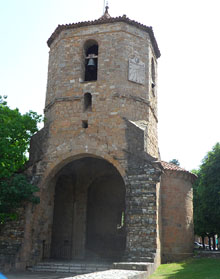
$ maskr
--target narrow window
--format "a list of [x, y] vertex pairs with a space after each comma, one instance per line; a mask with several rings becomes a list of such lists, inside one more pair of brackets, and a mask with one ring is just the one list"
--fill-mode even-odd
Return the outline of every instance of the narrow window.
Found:
[[151, 62], [151, 86], [153, 94], [155, 94], [156, 79], [155, 65], [154, 60], [152, 57]]
[[91, 111], [92, 109], [92, 97], [91, 93], [85, 93], [84, 96], [84, 111]]
[[94, 40], [90, 40], [86, 42], [84, 47], [85, 55], [85, 81], [95, 81], [97, 80], [98, 62], [98, 45]]
[[83, 120], [82, 123], [82, 128], [86, 128], [84, 129], [88, 128], [88, 120]]

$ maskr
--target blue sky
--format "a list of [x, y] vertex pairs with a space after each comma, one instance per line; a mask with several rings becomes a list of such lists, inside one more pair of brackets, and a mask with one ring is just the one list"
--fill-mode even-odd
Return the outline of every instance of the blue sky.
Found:
[[[220, 4], [219, 0], [138, 0], [134, 1], [116, 0], [109, 0], [109, 12], [113, 17], [125, 14], [130, 18], [146, 25], [152, 26], [162, 55], [158, 60], [158, 98], [159, 120], [159, 145], [162, 159], [168, 161], [174, 158], [178, 159], [183, 167], [187, 169], [197, 168], [203, 158], [216, 142], [220, 141], [220, 130], [219, 126], [220, 114], [220, 66], [220, 38], [219, 33], [220, 21], [219, 12]], [[0, 95], [8, 95], [8, 103], [12, 108], [17, 107], [24, 113], [30, 109], [42, 114], [45, 100], [49, 49], [46, 42], [58, 24], [72, 23], [96, 19], [102, 15], [103, 9], [103, 0], [61, 0], [0, 0], [0, 36], [1, 40], [0, 49]]]

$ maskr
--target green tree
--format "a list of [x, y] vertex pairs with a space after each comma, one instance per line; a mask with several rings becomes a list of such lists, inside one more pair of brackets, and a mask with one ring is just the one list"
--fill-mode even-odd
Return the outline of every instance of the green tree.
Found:
[[198, 178], [194, 185], [194, 221], [195, 233], [201, 236], [205, 236], [212, 237], [216, 234], [220, 234], [220, 218], [219, 220], [220, 212], [220, 143], [217, 143], [210, 152], [209, 151], [203, 160], [199, 170], [197, 172]]
[[28, 160], [27, 153], [29, 147], [31, 136], [38, 131], [37, 125], [42, 119], [42, 117], [36, 113], [31, 111], [22, 115], [18, 109], [10, 109], [6, 101], [6, 97], [0, 96], [0, 223], [2, 223], [8, 218], [15, 216], [17, 208], [21, 207], [24, 201], [30, 201], [35, 203], [40, 201], [33, 194], [38, 190], [36, 186], [32, 185], [24, 174], [20, 174], [23, 169], [24, 171], [25, 162]]
[[178, 160], [177, 159], [173, 159], [168, 162], [176, 165], [179, 166], [180, 166], [180, 164]]
[[193, 196], [194, 214], [194, 230], [195, 234], [201, 236], [203, 240], [203, 246], [204, 244], [204, 237], [209, 236], [207, 235], [205, 219], [203, 215], [203, 204], [205, 204], [201, 202], [203, 198], [203, 196], [200, 190], [199, 184], [200, 182], [200, 174], [198, 170], [193, 170], [192, 172], [197, 175], [197, 180], [194, 182], [193, 187]]

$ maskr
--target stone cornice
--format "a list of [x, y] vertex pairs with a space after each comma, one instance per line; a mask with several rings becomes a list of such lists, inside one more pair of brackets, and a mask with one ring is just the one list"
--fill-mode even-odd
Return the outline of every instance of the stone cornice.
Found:
[[135, 101], [143, 103], [147, 105], [150, 109], [155, 118], [157, 123], [158, 123], [158, 119], [156, 115], [155, 111], [152, 107], [150, 103], [151, 102], [141, 97], [136, 96], [129, 94], [131, 95], [124, 95], [117, 93], [116, 93], [112, 96], [115, 97], [124, 98], [131, 99]]
[[63, 25], [58, 25], [58, 26], [47, 41], [48, 46], [50, 47], [52, 43], [60, 33], [64, 30], [73, 29], [77, 28], [90, 26], [94, 25], [105, 24], [121, 22], [123, 22], [136, 27], [148, 33], [150, 37], [153, 48], [155, 52], [156, 57], [159, 58], [161, 54], [156, 40], [153, 31], [152, 27], [149, 27], [130, 19], [125, 15], [123, 16], [112, 18], [101, 18], [97, 20], [92, 21], [88, 21]]
[[69, 97], [59, 97], [55, 98], [55, 99], [45, 106], [44, 112], [45, 112], [52, 107], [55, 103], [60, 102], [69, 102], [81, 100], [83, 98], [80, 96], [73, 96]]
[[[45, 106], [44, 112], [47, 112], [55, 103], [60, 102], [69, 102], [78, 101], [82, 99], [84, 97], [80, 96], [72, 96], [70, 97], [56, 97], [55, 99]], [[131, 99], [135, 101], [145, 103], [151, 110], [156, 120], [157, 123], [158, 121], [158, 120], [154, 110], [151, 106], [149, 101], [148, 101], [143, 98], [132, 95], [123, 95], [116, 93], [112, 96], [115, 97]]]

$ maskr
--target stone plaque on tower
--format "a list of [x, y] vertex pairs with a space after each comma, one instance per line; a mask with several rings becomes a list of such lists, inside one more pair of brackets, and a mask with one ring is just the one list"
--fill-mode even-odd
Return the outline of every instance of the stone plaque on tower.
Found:
[[128, 80], [136, 83], [143, 84], [145, 83], [145, 64], [137, 58], [132, 58], [134, 59], [129, 59], [129, 65], [128, 76]]

